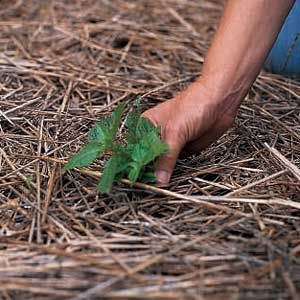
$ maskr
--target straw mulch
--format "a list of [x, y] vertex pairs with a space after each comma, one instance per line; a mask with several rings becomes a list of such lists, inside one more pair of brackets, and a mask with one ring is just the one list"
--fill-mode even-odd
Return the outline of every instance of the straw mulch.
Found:
[[152, 1], [90, 0], [2, 1], [0, 5], [0, 255], [0, 299], [258, 299], [299, 299], [300, 279], [300, 170], [300, 83], [262, 72], [240, 110], [235, 127], [207, 150], [179, 161], [170, 185], [163, 188], [140, 185], [130, 186], [125, 182], [115, 187], [112, 194], [104, 197], [96, 192], [96, 183], [103, 166], [102, 159], [89, 168], [63, 174], [63, 163], [85, 143], [89, 128], [94, 125], [99, 115], [111, 112], [119, 101], [125, 102], [128, 111], [136, 97], [141, 97], [144, 109], [171, 98], [195, 79], [200, 74], [204, 55], [209, 46], [222, 11], [221, 1], [179, 0]]

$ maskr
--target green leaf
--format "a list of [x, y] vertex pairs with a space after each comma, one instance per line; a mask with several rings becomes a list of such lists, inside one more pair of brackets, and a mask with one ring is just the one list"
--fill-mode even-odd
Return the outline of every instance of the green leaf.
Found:
[[95, 161], [100, 154], [102, 154], [103, 150], [103, 146], [97, 142], [93, 141], [91, 142], [90, 142], [86, 145], [76, 154], [71, 158], [65, 166], [64, 168], [65, 170], [69, 170], [76, 167], [83, 167], [88, 165]]
[[104, 129], [109, 129], [111, 124], [112, 120], [111, 116], [100, 116], [98, 122], [99, 125]]
[[100, 117], [99, 120], [98, 124], [92, 129], [89, 135], [89, 139], [98, 141], [102, 143], [104, 148], [104, 152], [112, 150], [114, 140], [115, 140], [116, 136], [121, 120], [122, 115], [124, 108], [124, 104], [119, 104], [115, 110], [112, 114], [111, 117]]
[[110, 128], [111, 140], [114, 140], [120, 124], [121, 120], [121, 119], [125, 105], [124, 103], [120, 103], [115, 110], [112, 115], [112, 118]]
[[167, 145], [161, 141], [159, 136], [157, 132], [153, 131], [150, 132], [141, 139], [139, 143], [133, 146], [131, 155], [132, 161], [129, 165], [130, 165], [130, 169], [128, 177], [131, 181], [136, 181], [139, 177], [141, 171], [142, 171], [143, 167], [147, 165], [154, 160], [159, 156], [165, 153], [168, 149]]
[[132, 113], [129, 113], [126, 119], [126, 123], [125, 123], [127, 127], [128, 128], [126, 137], [129, 144], [137, 143], [147, 134], [154, 131], [158, 133], [159, 135], [160, 129], [159, 127], [155, 127], [149, 120], [142, 117], [140, 113], [134, 112], [130, 112]]
[[146, 183], [152, 183], [156, 182], [156, 177], [154, 172], [144, 172], [144, 174], [143, 172], [141, 176], [140, 174], [140, 178], [141, 182]]
[[89, 135], [89, 141], [95, 141], [104, 144], [105, 142], [105, 138], [106, 134], [104, 129], [103, 131], [103, 127], [98, 124], [95, 127], [90, 130]]
[[106, 148], [110, 148], [116, 136], [117, 131], [120, 124], [122, 115], [124, 108], [124, 104], [119, 104], [116, 109], [112, 114], [111, 116], [101, 116], [99, 119], [98, 123], [95, 127], [90, 130], [89, 135], [89, 141], [96, 141], [100, 142], [104, 144], [106, 149], [104, 150], [112, 150]]
[[110, 116], [101, 116], [96, 126], [89, 131], [89, 143], [70, 159], [64, 168], [67, 170], [77, 167], [81, 167], [86, 166], [93, 162], [102, 152], [112, 152], [111, 158], [106, 162], [101, 179], [99, 180], [98, 187], [99, 191], [103, 193], [110, 193], [113, 183], [119, 181], [126, 176], [132, 181], [140, 180], [144, 182], [155, 182], [154, 167], [154, 162], [157, 157], [166, 152], [168, 148], [166, 144], [161, 141], [160, 136], [160, 128], [155, 126], [148, 120], [142, 117], [135, 106], [135, 111], [128, 114], [125, 122], [127, 127], [126, 140], [124, 144], [116, 142], [116, 137], [121, 121], [122, 115], [124, 108], [124, 104], [120, 104]]
[[158, 134], [156, 135], [159, 135], [160, 129], [159, 127], [155, 127], [149, 120], [142, 117], [140, 118], [139, 119], [136, 128], [136, 132], [137, 140], [138, 140], [142, 139], [145, 135], [151, 132], [154, 132]]
[[114, 156], [113, 156], [106, 162], [103, 173], [100, 180], [98, 184], [98, 190], [102, 193], [109, 193], [111, 189], [117, 173], [118, 164], [119, 162], [118, 157]]
[[141, 169], [140, 170], [140, 165], [134, 162], [132, 162], [129, 164], [130, 168], [128, 175], [128, 179], [133, 182], [134, 182], [138, 179]]
[[102, 193], [106, 193], [106, 194], [110, 192], [113, 184], [115, 181], [119, 181], [121, 180], [123, 176], [123, 172], [128, 166], [127, 160], [123, 157], [116, 154], [115, 154], [106, 162], [103, 173], [100, 180], [98, 184], [98, 190]]
[[103, 175], [102, 176], [98, 184], [98, 188], [101, 193], [109, 193], [113, 184], [113, 182], [118, 181], [122, 179], [125, 172], [129, 165], [130, 155], [127, 148], [126, 148], [120, 143], [115, 143], [113, 147], [113, 155], [107, 162], [104, 167]]
[[140, 118], [140, 114], [136, 112], [132, 112], [127, 115], [125, 123], [127, 127], [127, 132], [126, 136], [128, 144], [133, 144], [138, 142], [138, 138], [136, 134], [136, 129]]

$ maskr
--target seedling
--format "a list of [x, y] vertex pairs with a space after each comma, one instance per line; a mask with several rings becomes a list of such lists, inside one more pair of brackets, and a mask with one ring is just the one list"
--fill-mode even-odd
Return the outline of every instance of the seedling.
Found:
[[65, 166], [65, 170], [69, 170], [78, 167], [88, 166], [104, 154], [110, 154], [111, 156], [105, 164], [103, 173], [98, 184], [98, 190], [102, 193], [109, 193], [114, 183], [119, 181], [123, 178], [127, 178], [133, 182], [137, 181], [144, 182], [155, 182], [154, 165], [155, 159], [168, 151], [168, 146], [160, 140], [160, 128], [155, 126], [149, 121], [141, 116], [138, 110], [128, 113], [125, 120], [126, 129], [118, 140], [116, 136], [121, 122], [124, 109], [124, 104], [119, 104], [110, 117], [100, 117], [98, 122], [95, 127], [90, 130], [88, 143], [79, 150], [79, 152], [72, 157]]

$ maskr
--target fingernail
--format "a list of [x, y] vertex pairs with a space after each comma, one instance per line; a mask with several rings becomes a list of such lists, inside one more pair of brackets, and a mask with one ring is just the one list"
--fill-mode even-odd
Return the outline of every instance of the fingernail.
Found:
[[170, 173], [167, 172], [163, 170], [158, 170], [156, 173], [157, 182], [159, 183], [166, 184], [169, 182], [170, 178]]

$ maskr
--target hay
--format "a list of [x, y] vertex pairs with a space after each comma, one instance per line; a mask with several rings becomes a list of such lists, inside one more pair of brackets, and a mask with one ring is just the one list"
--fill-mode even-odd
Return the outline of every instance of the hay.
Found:
[[103, 197], [96, 192], [96, 183], [103, 166], [102, 160], [88, 169], [79, 170], [62, 174], [63, 163], [85, 142], [88, 130], [96, 122], [97, 116], [110, 112], [120, 100], [126, 102], [128, 110], [136, 98], [140, 96], [144, 109], [174, 96], [198, 76], [222, 9], [220, 1], [173, 0], [157, 1], [113, 1], [3, 0], [0, 4], [0, 272], [0, 299], [282, 299], [300, 299], [296, 292], [300, 290], [299, 179], [300, 151], [300, 86], [298, 82], [262, 72], [242, 106], [235, 127], [207, 150], [199, 154], [179, 161], [170, 185], [162, 188], [139, 184], [131, 186], [125, 181], [116, 187], [110, 197]]

